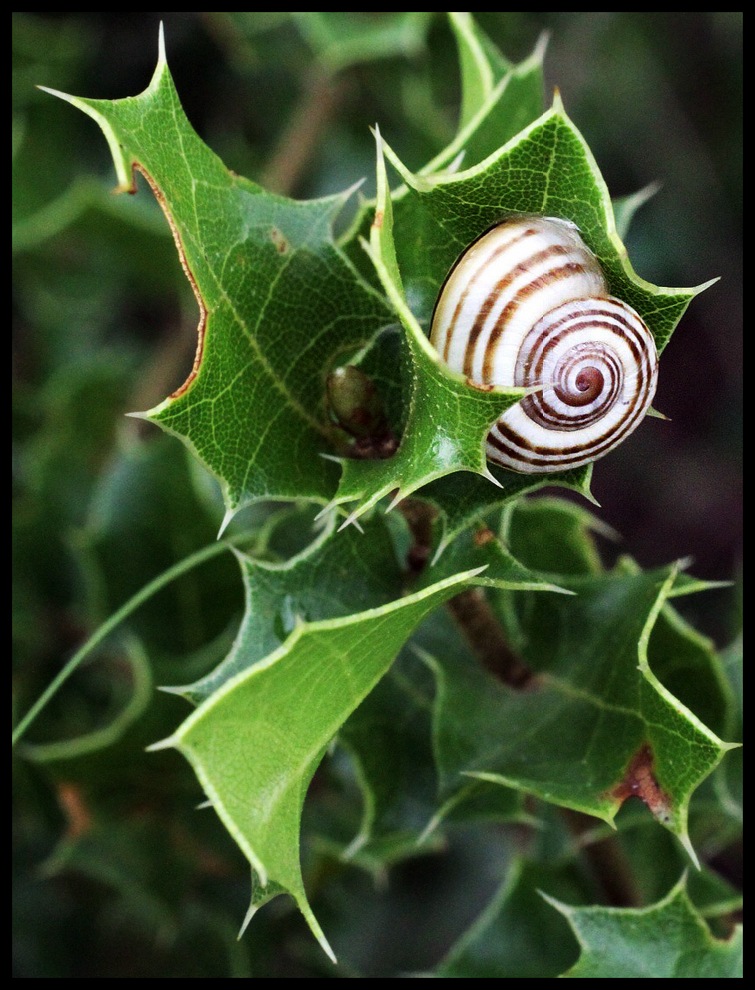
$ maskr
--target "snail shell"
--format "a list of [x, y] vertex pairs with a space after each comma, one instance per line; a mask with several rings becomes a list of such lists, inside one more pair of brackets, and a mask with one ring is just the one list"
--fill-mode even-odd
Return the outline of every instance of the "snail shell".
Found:
[[490, 428], [486, 449], [488, 460], [520, 473], [542, 473], [578, 467], [605, 455], [632, 432], [647, 413], [656, 390], [658, 361], [654, 338], [640, 316], [627, 304], [610, 296], [601, 267], [573, 224], [556, 218], [520, 217], [498, 224], [473, 243], [456, 262], [443, 285], [432, 318], [431, 341], [445, 363], [477, 386], [543, 386], [506, 411]]

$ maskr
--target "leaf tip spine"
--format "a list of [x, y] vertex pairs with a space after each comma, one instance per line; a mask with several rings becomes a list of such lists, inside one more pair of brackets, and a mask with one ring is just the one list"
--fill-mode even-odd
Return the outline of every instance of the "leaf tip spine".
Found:
[[398, 505], [406, 496], [399, 488], [384, 512], [387, 514], [394, 510]]
[[365, 509], [361, 506], [351, 512], [341, 524], [338, 528], [338, 532], [342, 531], [350, 525], [355, 525], [358, 518]]
[[497, 487], [503, 489], [504, 487], [502, 483], [497, 479], [487, 467], [484, 467], [480, 472], [481, 475]]
[[236, 514], [237, 509], [228, 507], [225, 512], [218, 531], [216, 539], [220, 540]]
[[690, 291], [695, 295], [699, 294], [711, 287], [721, 280], [722, 276], [717, 276], [697, 286], [693, 287]]
[[[683, 848], [689, 857], [695, 868], [699, 871], [701, 870], [701, 865], [698, 857], [690, 839], [685, 823], [684, 827], [676, 834]], [[686, 876], [684, 880], [686, 887]]]
[[39, 84], [35, 87], [44, 92], [61, 99], [66, 102], [76, 105], [76, 97], [53, 88], [52, 88]]
[[543, 30], [539, 36], [531, 55], [525, 62], [525, 64], [530, 63], [541, 66], [544, 61], [545, 54], [550, 43], [551, 32], [547, 30]]
[[158, 59], [157, 68], [160, 70], [167, 65], [166, 49], [165, 44], [165, 36], [164, 21], [161, 20], [159, 25], [158, 38]]
[[167, 749], [174, 748], [178, 748], [177, 741], [175, 736], [169, 736], [169, 737], [149, 745], [145, 749], [146, 752], [156, 752]]
[[440, 541], [430, 562], [431, 567], [437, 563], [443, 553], [450, 543], [452, 541], [444, 536]]

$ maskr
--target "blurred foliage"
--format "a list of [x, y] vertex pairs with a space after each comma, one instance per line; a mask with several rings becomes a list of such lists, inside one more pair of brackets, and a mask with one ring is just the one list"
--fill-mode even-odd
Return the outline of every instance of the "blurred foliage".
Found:
[[[190, 465], [180, 445], [122, 414], [151, 406], [183, 381], [193, 359], [196, 306], [162, 215], [143, 183], [136, 198], [112, 197], [112, 164], [95, 125], [34, 88], [37, 83], [79, 94], [115, 99], [142, 91], [155, 65], [158, 14], [13, 14], [13, 608], [15, 703], [23, 713], [82, 640], [129, 595], [170, 563], [213, 540], [224, 513], [215, 482]], [[18, 759], [14, 768], [14, 975], [24, 977], [381, 976], [423, 967], [448, 976], [475, 947], [458, 939], [509, 877], [501, 911], [517, 899], [523, 866], [501, 826], [452, 831], [447, 844], [390, 871], [349, 869], [327, 848], [305, 850], [305, 869], [316, 912], [342, 961], [334, 973], [287, 899], [274, 900], [239, 943], [235, 937], [249, 897], [246, 862], [209, 811], [192, 810], [201, 795], [189, 766], [173, 751], [146, 755], [143, 746], [171, 732], [186, 710], [180, 699], [159, 693], [143, 719], [121, 722], [117, 740], [96, 754], [72, 750], [46, 762]], [[700, 578], [736, 578], [741, 552], [741, 13], [479, 13], [479, 23], [514, 61], [529, 55], [543, 30], [550, 32], [545, 71], [592, 148], [613, 195], [626, 195], [658, 179], [663, 188], [636, 217], [627, 245], [639, 275], [664, 285], [691, 285], [720, 274], [723, 281], [700, 297], [666, 351], [656, 405], [672, 422], [651, 421], [630, 449], [621, 448], [594, 473], [601, 518], [624, 534], [626, 549], [646, 568], [691, 554]], [[230, 167], [274, 190], [302, 198], [337, 192], [365, 178], [364, 193], [373, 189], [374, 145], [367, 125], [375, 123], [408, 166], [420, 167], [454, 134], [459, 98], [455, 45], [442, 16], [379, 15], [180, 13], [164, 15], [169, 59], [187, 115], [204, 140]], [[69, 683], [29, 736], [37, 744], [99, 730], [113, 712], [138, 703], [143, 644], [148, 644], [155, 683], [189, 683], [213, 668], [226, 651], [242, 606], [237, 566], [218, 557], [165, 591]], [[739, 629], [736, 595], [723, 590], [682, 600], [685, 613], [724, 646]], [[553, 886], [544, 867], [540, 886], [568, 902], [594, 895], [592, 879], [558, 867], [568, 836], [556, 821], [536, 841], [552, 850]], [[332, 801], [353, 805], [354, 781], [337, 752], [315, 779], [310, 832], [333, 815]], [[644, 844], [669, 867], [663, 882], [646, 877], [646, 900], [663, 897], [681, 872], [682, 858], [643, 828], [645, 810], [623, 835], [628, 854]], [[736, 882], [736, 846], [722, 844], [723, 826], [714, 828], [708, 859]], [[565, 922], [553, 912], [548, 916], [564, 967], [577, 959]], [[732, 903], [713, 884], [692, 900], [722, 918]], [[719, 774], [709, 787], [736, 804], [727, 780]], [[204, 600], [201, 580], [210, 573], [220, 597]]]

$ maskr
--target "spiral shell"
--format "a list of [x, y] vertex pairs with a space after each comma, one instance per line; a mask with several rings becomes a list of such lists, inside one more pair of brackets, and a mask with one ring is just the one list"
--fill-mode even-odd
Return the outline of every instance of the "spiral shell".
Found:
[[637, 427], [650, 408], [657, 384], [658, 359], [654, 338], [640, 316], [629, 305], [609, 295], [602, 269], [573, 224], [556, 218], [520, 217], [498, 224], [473, 243], [459, 258], [444, 283], [433, 314], [431, 341], [445, 363], [477, 386], [543, 386], [506, 411], [491, 428], [487, 440], [487, 459], [519, 473], [544, 473], [578, 467], [605, 455]]

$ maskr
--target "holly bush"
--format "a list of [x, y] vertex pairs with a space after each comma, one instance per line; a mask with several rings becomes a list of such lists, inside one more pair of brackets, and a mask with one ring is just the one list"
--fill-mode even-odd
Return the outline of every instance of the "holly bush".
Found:
[[[454, 260], [484, 231], [508, 214], [552, 215], [575, 223], [603, 269], [609, 288], [644, 317], [661, 353], [710, 278], [689, 289], [658, 286], [639, 276], [625, 245], [636, 213], [653, 189], [613, 197], [584, 135], [544, 82], [545, 38], [514, 62], [471, 15], [314, 13], [291, 15], [207, 15], [206, 30], [250, 79], [263, 125], [273, 132], [296, 77], [304, 93], [265, 165], [250, 160], [256, 182], [231, 169], [191, 125], [170, 67], [170, 21], [151, 81], [138, 97], [91, 99], [49, 90], [97, 122], [112, 154], [120, 200], [85, 173], [52, 198], [27, 174], [15, 190], [21, 294], [55, 238], [88, 245], [88, 260], [32, 294], [45, 385], [17, 389], [19, 456], [15, 518], [16, 802], [21, 841], [17, 933], [19, 975], [362, 976], [737, 976], [741, 949], [735, 876], [723, 867], [741, 834], [739, 755], [741, 650], [735, 637], [721, 649], [689, 623], [688, 602], [718, 587], [679, 557], [644, 563], [616, 543], [593, 492], [593, 474], [611, 472], [613, 460], [547, 475], [520, 475], [485, 462], [485, 439], [491, 422], [524, 397], [522, 388], [477, 389], [445, 367], [426, 337], [436, 297]], [[45, 92], [19, 114], [19, 163], [65, 160], [71, 115]], [[350, 129], [334, 129], [319, 189], [294, 198], [323, 131], [344, 107], [361, 109], [363, 138], [372, 141], [371, 181], [356, 186], [338, 161], [358, 162]], [[128, 316], [144, 332], [193, 309], [193, 357], [175, 329], [146, 363], [118, 337], [121, 314], [137, 298], [144, 307]], [[60, 78], [77, 61], [77, 33], [19, 19], [16, 44], [32, 53], [46, 37]], [[427, 50], [460, 79], [456, 125], [437, 101], [445, 89], [420, 56]], [[191, 291], [178, 302], [176, 253]], [[364, 116], [369, 102], [392, 108], [382, 120]], [[92, 930], [107, 949], [85, 958]]]

